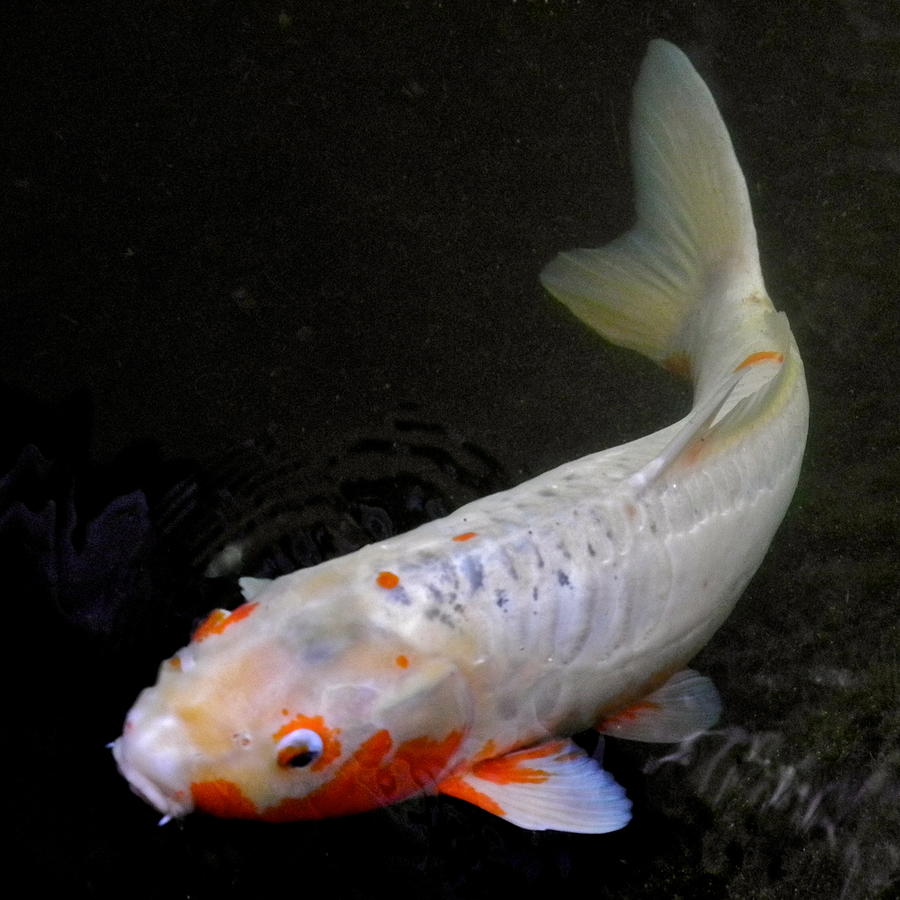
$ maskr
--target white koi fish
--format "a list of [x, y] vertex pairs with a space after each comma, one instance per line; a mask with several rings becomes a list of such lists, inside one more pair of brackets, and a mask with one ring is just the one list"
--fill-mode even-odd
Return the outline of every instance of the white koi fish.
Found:
[[801, 359], [785, 316], [774, 310], [763, 283], [747, 190], [727, 132], [708, 89], [680, 50], [660, 39], [651, 44], [636, 86], [631, 134], [637, 198], [637, 224], [605, 248], [562, 253], [541, 274], [546, 288], [600, 334], [694, 380], [695, 406], [683, 420], [639, 440], [571, 462], [514, 488], [479, 500], [416, 530], [270, 582], [243, 581], [247, 602], [232, 612], [216, 609], [196, 631], [190, 644], [160, 666], [158, 682], [140, 694], [112, 751], [132, 789], [170, 819], [198, 809], [215, 815], [275, 821], [313, 819], [361, 812], [426, 792], [452, 794], [524, 828], [596, 833], [622, 828], [631, 815], [624, 789], [568, 737], [592, 726], [605, 733], [645, 741], [675, 742], [712, 725], [720, 710], [712, 683], [684, 667], [724, 621], [762, 559], [794, 492], [807, 432], [808, 402]]

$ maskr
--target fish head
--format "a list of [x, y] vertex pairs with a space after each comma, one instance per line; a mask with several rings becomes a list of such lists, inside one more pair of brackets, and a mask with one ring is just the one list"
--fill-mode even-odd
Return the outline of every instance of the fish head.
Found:
[[259, 603], [211, 614], [214, 625], [202, 624], [191, 643], [161, 665], [156, 684], [141, 693], [126, 718], [122, 736], [112, 745], [115, 761], [134, 791], [170, 819], [198, 809], [218, 816], [283, 821], [334, 817], [387, 805], [429, 790], [454, 765], [471, 716], [471, 699], [464, 679], [451, 661], [419, 652], [401, 637], [351, 614], [352, 604], [310, 603], [285, 615], [278, 605]]

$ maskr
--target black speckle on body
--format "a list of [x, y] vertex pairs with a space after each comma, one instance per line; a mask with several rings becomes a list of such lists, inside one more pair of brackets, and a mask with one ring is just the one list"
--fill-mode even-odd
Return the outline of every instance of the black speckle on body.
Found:
[[484, 574], [482, 565], [477, 559], [472, 556], [467, 556], [463, 561], [463, 570], [469, 582], [470, 593], [473, 594], [480, 589], [483, 585]]
[[406, 591], [401, 587], [397, 587], [385, 592], [385, 596], [392, 602], [407, 606], [412, 605], [412, 602]]
[[430, 621], [436, 620], [454, 630], [456, 626], [451, 616], [446, 613], [438, 607], [432, 607], [425, 611], [425, 618]]

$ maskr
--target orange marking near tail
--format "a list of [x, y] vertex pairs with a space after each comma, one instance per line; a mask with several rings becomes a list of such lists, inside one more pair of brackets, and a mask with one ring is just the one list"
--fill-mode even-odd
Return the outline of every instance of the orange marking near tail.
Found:
[[466, 532], [453, 537], [452, 540], [458, 542], [464, 542], [469, 540], [477, 536], [477, 532]]
[[376, 581], [379, 586], [386, 589], [391, 589], [395, 588], [399, 585], [400, 581], [399, 577], [395, 573], [388, 571], [382, 571], [377, 576]]
[[677, 376], [689, 379], [691, 378], [692, 370], [691, 360], [688, 354], [682, 352], [678, 352], [669, 356], [662, 362], [662, 366], [668, 371]]
[[751, 354], [745, 359], [735, 368], [735, 372], [763, 361], [774, 361], [779, 363], [783, 362], [784, 357], [783, 353], [776, 351], [762, 351]]
[[259, 606], [258, 602], [244, 603], [231, 612], [223, 609], [213, 609], [192, 634], [192, 642], [200, 642], [215, 634], [220, 634], [232, 625], [246, 618]]

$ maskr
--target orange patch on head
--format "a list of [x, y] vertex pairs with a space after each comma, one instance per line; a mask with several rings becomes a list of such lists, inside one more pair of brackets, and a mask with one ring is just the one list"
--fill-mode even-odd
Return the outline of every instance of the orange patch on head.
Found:
[[783, 352], [775, 351], [762, 351], [751, 354], [745, 359], [735, 368], [735, 372], [763, 361], [772, 361], [782, 363], [784, 358]]
[[327, 727], [321, 716], [312, 717], [301, 715], [297, 715], [278, 729], [272, 736], [273, 741], [277, 742], [292, 732], [301, 729], [308, 729], [314, 731], [321, 737], [323, 745], [321, 756], [309, 767], [311, 771], [320, 771], [341, 755], [341, 745], [337, 738], [340, 729], [334, 729]]
[[259, 814], [255, 806], [242, 792], [239, 787], [232, 782], [222, 779], [193, 783], [191, 787], [191, 792], [197, 808], [216, 816], [228, 818], [257, 818]]
[[420, 737], [406, 742], [387, 760], [393, 744], [389, 731], [381, 730], [365, 741], [332, 779], [305, 797], [287, 798], [277, 805], [263, 812], [261, 818], [275, 822], [332, 817], [357, 813], [397, 802], [432, 786], [447, 767], [462, 738], [461, 732], [453, 732], [441, 741]]
[[468, 541], [477, 536], [477, 532], [467, 532], [454, 536], [452, 539], [453, 541], [462, 542]]
[[213, 609], [192, 634], [192, 642], [200, 642], [215, 634], [220, 634], [232, 625], [246, 618], [259, 606], [258, 602], [244, 603], [233, 611], [221, 609]]
[[399, 577], [395, 573], [388, 571], [381, 571], [376, 578], [376, 583], [381, 587], [387, 589], [391, 589], [395, 588], [399, 585], [400, 581]]

